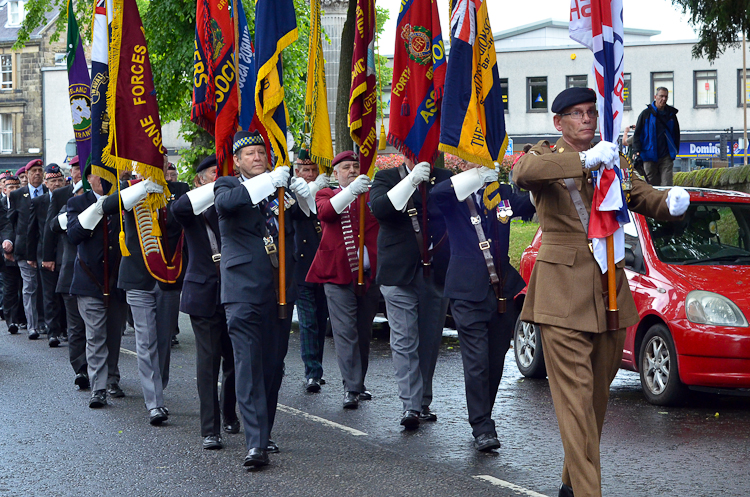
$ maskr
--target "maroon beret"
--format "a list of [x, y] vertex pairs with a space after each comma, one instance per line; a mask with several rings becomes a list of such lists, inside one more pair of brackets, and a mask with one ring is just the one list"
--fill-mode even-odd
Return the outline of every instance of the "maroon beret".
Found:
[[354, 151], [344, 151], [335, 156], [332, 163], [332, 168], [342, 162], [349, 161], [359, 161]]

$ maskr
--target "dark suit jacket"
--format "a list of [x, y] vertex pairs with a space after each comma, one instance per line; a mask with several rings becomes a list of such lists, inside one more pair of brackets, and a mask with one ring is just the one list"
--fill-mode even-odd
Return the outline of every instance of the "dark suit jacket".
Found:
[[220, 301], [220, 283], [215, 264], [212, 259], [212, 252], [207, 230], [207, 222], [215, 234], [220, 249], [221, 239], [218, 216], [213, 205], [203, 213], [196, 216], [193, 212], [191, 201], [187, 195], [183, 195], [173, 203], [172, 210], [174, 217], [183, 227], [186, 247], [188, 254], [188, 261], [184, 276], [180, 305], [180, 311], [194, 316], [207, 317], [213, 316]]
[[[263, 238], [265, 231], [265, 217], [257, 205], [252, 204], [249, 193], [237, 177], [220, 177], [215, 184], [215, 205], [219, 218], [222, 256], [221, 265], [221, 303], [234, 303], [238, 302], [262, 304], [277, 300], [271, 261], [264, 248]], [[293, 283], [294, 265], [294, 239], [292, 218], [292, 212], [298, 208], [296, 204], [290, 209], [285, 211], [287, 303], [296, 300], [296, 287]]]
[[57, 232], [52, 229], [52, 223], [57, 221], [57, 217], [66, 206], [68, 199], [73, 196], [73, 185], [68, 185], [59, 188], [53, 192], [46, 215], [46, 219], [43, 231], [42, 252], [42, 261], [55, 261], [57, 267], [62, 263], [64, 247], [65, 247], [67, 236], [65, 232], [61, 233]]
[[[134, 210], [123, 212], [126, 245], [131, 255], [122, 258], [118, 280], [118, 287], [126, 291], [135, 289], [144, 290], [152, 290], [157, 280], [150, 274], [145, 264], [136, 226]], [[167, 220], [166, 225], [167, 237], [171, 254], [173, 254], [182, 233], [182, 227], [173, 216], [172, 209], [173, 202], [189, 190], [189, 186], [182, 182], [166, 182], [172, 195], [167, 204]], [[120, 204], [118, 194], [113, 194], [108, 197], [103, 206], [106, 214], [117, 215], [120, 210]], [[177, 282], [173, 284], [159, 283], [161, 290], [179, 290], [182, 286], [184, 268]], [[128, 187], [127, 183], [123, 182], [120, 187], [124, 189]]]
[[[10, 207], [8, 213], [8, 218], [9, 222], [5, 234], [4, 239], [9, 240], [14, 244], [13, 251], [16, 260], [33, 260], [28, 257], [29, 251], [27, 237], [30, 218], [30, 209], [31, 199], [28, 185], [10, 193], [9, 197], [10, 201]], [[44, 193], [48, 193], [48, 189], [42, 185]]]
[[307, 273], [308, 273], [319, 246], [322, 232], [321, 224], [315, 213], [310, 213], [309, 217], [300, 212], [293, 220], [294, 226], [294, 237], [296, 262], [294, 276], [294, 280], [298, 285], [309, 286], [315, 285], [305, 281]]
[[[58, 281], [55, 291], [62, 294], [70, 294], [70, 290], [72, 282], [77, 252], [77, 247], [69, 241], [67, 231], [62, 229], [59, 223], [58, 215], [67, 213], [67, 205], [63, 205], [57, 215], [53, 216], [49, 219], [49, 223], [50, 232], [54, 234], [62, 248], [57, 250], [56, 257], [61, 260], [56, 263], [56, 267], [59, 271]], [[54, 204], [54, 197], [53, 202], [50, 206], [50, 215]]]
[[[406, 212], [396, 211], [387, 195], [388, 191], [402, 180], [397, 167], [379, 171], [375, 176], [370, 193], [372, 212], [379, 222], [377, 284], [390, 286], [407, 285], [411, 283], [416, 273], [422, 266], [420, 251], [410, 217]], [[453, 174], [446, 169], [435, 168], [430, 176], [435, 178], [434, 184], [426, 183], [428, 194], [427, 207], [428, 211], [428, 236], [435, 247], [445, 234], [445, 222], [431, 195], [434, 186], [450, 178]], [[445, 239], [433, 256], [433, 269], [435, 273], [435, 281], [440, 285], [444, 284], [450, 250]], [[418, 214], [417, 219], [423, 231], [422, 218], [423, 209], [421, 192], [418, 188], [411, 197]]]
[[101, 299], [103, 295], [98, 285], [94, 283], [81, 266], [80, 260], [86, 264], [99, 284], [103, 286], [104, 278], [104, 226], [107, 225], [109, 282], [110, 294], [116, 294], [118, 269], [119, 269], [120, 253], [118, 240], [120, 229], [119, 219], [116, 215], [104, 216], [93, 230], [84, 229], [78, 221], [78, 215], [97, 201], [93, 190], [82, 195], [70, 198], [67, 204], [67, 213], [68, 217], [67, 228], [68, 238], [71, 243], [77, 246], [77, 254], [70, 291], [71, 294], [95, 297]]
[[[8, 211], [7, 206], [7, 199], [4, 195], [0, 200], [0, 235], [2, 235], [2, 240], [6, 240], [5, 236], [7, 228], [9, 221], [7, 214]], [[7, 261], [3, 256], [0, 256], [0, 270], [4, 270], [6, 264], [11, 265], [15, 265], [15, 262], [11, 261]]]
[[31, 200], [30, 205], [29, 223], [27, 230], [27, 253], [26, 255], [28, 260], [37, 261], [41, 260], [43, 252], [43, 247], [44, 227], [50, 202], [50, 195], [47, 193]]
[[[451, 181], [443, 181], [432, 190], [432, 196], [444, 217], [447, 230], [451, 241], [451, 256], [447, 272], [443, 296], [450, 298], [478, 302], [485, 300], [489, 283], [489, 275], [483, 255], [479, 247], [479, 241], [475, 229], [470, 220], [470, 213], [466, 203], [474, 200], [474, 195], [469, 196], [464, 202], [458, 202]], [[508, 254], [510, 223], [504, 224], [499, 221], [494, 210], [489, 212], [482, 206], [476, 208], [480, 217], [486, 238], [491, 241], [491, 248], [496, 268], [503, 284], [503, 295], [509, 299], [523, 289], [525, 283], [516, 270], [511, 266]], [[527, 195], [519, 194], [509, 184], [500, 184], [498, 191], [502, 200], [510, 200], [514, 216], [532, 215], [534, 209]]]
[[[326, 188], [316, 192], [316, 205], [323, 230], [319, 248], [305, 281], [313, 283], [329, 283], [343, 285], [347, 285], [357, 280], [357, 271], [351, 272], [344, 242], [341, 220], [341, 214], [336, 213], [331, 204], [331, 198], [340, 192], [341, 188], [332, 189]], [[371, 266], [369, 277], [365, 278], [368, 285], [374, 282], [377, 269], [377, 239], [379, 226], [377, 221], [368, 207], [365, 213], [365, 244]], [[356, 247], [358, 248], [359, 230], [359, 198], [349, 205], [353, 236]], [[366, 205], [369, 201], [369, 192], [365, 194]]]

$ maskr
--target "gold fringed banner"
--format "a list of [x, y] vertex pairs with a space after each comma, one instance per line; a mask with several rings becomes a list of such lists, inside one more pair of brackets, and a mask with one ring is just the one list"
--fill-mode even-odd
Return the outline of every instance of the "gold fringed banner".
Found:
[[324, 67], [325, 61], [323, 55], [322, 44], [321, 13], [320, 0], [311, 0], [311, 15], [308, 60], [308, 69], [307, 88], [305, 102], [306, 124], [309, 118], [310, 148], [311, 160], [317, 164], [321, 173], [330, 175], [333, 156], [331, 130], [328, 111], [326, 81]]

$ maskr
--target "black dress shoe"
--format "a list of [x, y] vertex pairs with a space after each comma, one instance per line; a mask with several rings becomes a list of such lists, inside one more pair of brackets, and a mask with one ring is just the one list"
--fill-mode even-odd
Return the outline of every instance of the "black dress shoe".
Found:
[[19, 326], [18, 325], [14, 323], [10, 323], [9, 325], [8, 323], [8, 330], [10, 334], [17, 334], [19, 330]]
[[400, 423], [405, 429], [409, 430], [413, 430], [419, 428], [419, 420], [420, 412], [413, 410], [406, 410], [403, 414]]
[[344, 397], [343, 404], [343, 409], [358, 409], [358, 398], [359, 396], [357, 392], [346, 392]]
[[484, 452], [488, 452], [495, 449], [499, 449], [501, 445], [499, 441], [495, 435], [491, 433], [485, 433], [475, 437], [474, 445], [477, 451]]
[[179, 342], [176, 336], [172, 336], [171, 341], [171, 347], [174, 347], [179, 345]]
[[79, 390], [84, 390], [88, 389], [90, 385], [88, 375], [85, 373], [78, 373], [75, 377], [74, 384], [78, 386]]
[[564, 484], [561, 484], [561, 486], [559, 490], [558, 497], [574, 497], [573, 488]]
[[310, 378], [306, 380], [306, 391], [310, 393], [316, 393], [320, 392], [321, 388], [320, 382], [314, 378]]
[[269, 464], [269, 459], [267, 451], [263, 449], [259, 448], [251, 448], [248, 452], [244, 461], [244, 467], [258, 467], [265, 466]]
[[48, 344], [50, 348], [55, 348], [59, 346], [60, 345], [60, 341], [58, 337], [54, 336], [50, 336], [48, 340]]
[[422, 409], [419, 418], [423, 421], [433, 422], [437, 421], [437, 415], [428, 407], [430, 406], [422, 406]]
[[233, 421], [224, 423], [224, 431], [227, 433], [231, 434], [235, 434], [239, 433], [240, 429], [240, 422], [239, 420], [235, 420]]
[[223, 447], [222, 439], [220, 435], [211, 435], [204, 437], [202, 444], [203, 445], [203, 449], [208, 450], [215, 450], [222, 449]]
[[124, 392], [121, 388], [118, 383], [110, 383], [107, 387], [107, 392], [111, 397], [116, 398], [120, 398], [125, 397], [125, 393]]
[[169, 419], [167, 415], [162, 408], [154, 408], [149, 410], [149, 423], [154, 426], [162, 425], [161, 424]]
[[326, 380], [322, 378], [321, 378], [317, 381], [319, 381], [320, 385], [324, 385], [326, 384]]
[[365, 389], [363, 391], [359, 393], [359, 400], [363, 400], [367, 401], [372, 400], [372, 396], [371, 392]]
[[39, 333], [42, 334], [47, 334], [49, 333], [49, 329], [46, 323], [41, 323], [39, 326]]
[[31, 330], [28, 335], [29, 340], [35, 340], [39, 338], [39, 332], [35, 330]]
[[89, 402], [89, 408], [101, 408], [107, 405], [106, 394], [106, 390], [102, 389], [101, 390], [97, 390], [93, 392]]
[[267, 450], [268, 453], [279, 453], [280, 451], [279, 447], [278, 446], [274, 441], [269, 439]]

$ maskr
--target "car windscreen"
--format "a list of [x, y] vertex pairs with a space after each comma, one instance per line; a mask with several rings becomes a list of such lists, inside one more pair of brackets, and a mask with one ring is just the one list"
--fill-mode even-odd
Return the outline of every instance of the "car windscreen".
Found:
[[647, 217], [648, 227], [654, 244], [655, 252], [662, 262], [677, 264], [719, 264], [746, 265], [750, 264], [750, 204], [726, 203], [692, 202], [682, 220], [673, 222], [659, 221]]

